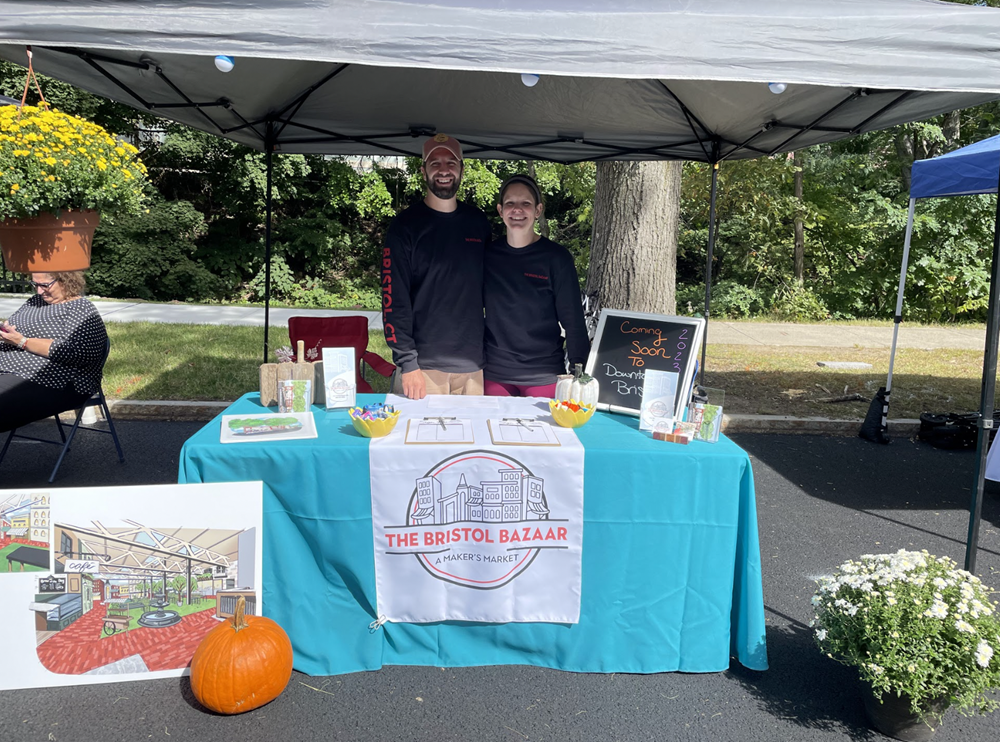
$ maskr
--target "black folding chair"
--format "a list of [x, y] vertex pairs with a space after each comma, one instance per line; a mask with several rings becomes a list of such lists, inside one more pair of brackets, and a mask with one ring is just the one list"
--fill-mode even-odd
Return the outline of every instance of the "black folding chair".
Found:
[[[16, 429], [10, 431], [3, 447], [0, 451], [0, 462], [1, 464], [12, 441], [16, 437], [21, 439], [57, 445], [62, 447], [59, 457], [49, 478], [49, 483], [53, 482], [64, 458], [69, 451], [74, 438], [78, 430], [107, 434], [112, 436], [120, 463], [124, 463], [124, 456], [107, 403], [102, 386], [99, 386], [98, 390], [79, 407], [75, 409], [76, 415], [74, 423], [70, 426], [62, 421], [57, 413], [54, 417], [58, 429], [60, 440], [54, 440], [25, 435], [18, 435]], [[100, 407], [108, 426], [108, 430], [80, 424], [85, 410], [91, 407]], [[110, 340], [107, 340], [102, 363], [102, 370], [110, 352]], [[68, 436], [64, 429], [69, 428]]]

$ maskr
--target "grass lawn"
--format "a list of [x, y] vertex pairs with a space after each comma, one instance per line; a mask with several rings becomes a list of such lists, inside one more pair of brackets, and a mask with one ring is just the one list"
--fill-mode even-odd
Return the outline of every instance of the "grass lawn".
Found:
[[[885, 385], [889, 359], [889, 349], [837, 348], [837, 360], [871, 363], [871, 369], [833, 369], [817, 366], [817, 362], [829, 360], [830, 349], [821, 347], [767, 347], [743, 345], [711, 345], [707, 347], [705, 385], [726, 390], [725, 411], [729, 414], [759, 414], [842, 419], [863, 418], [878, 387]], [[981, 351], [946, 349], [929, 350], [897, 348], [889, 418], [917, 418], [923, 412], [957, 412], [978, 410], [983, 360]], [[819, 400], [859, 393], [866, 401], [828, 403]]]
[[[116, 399], [233, 401], [245, 393], [259, 389], [259, 367], [262, 361], [263, 328], [258, 327], [191, 325], [150, 323], [107, 323], [113, 347], [105, 372], [104, 388], [107, 395]], [[707, 351], [705, 385], [726, 390], [725, 407], [727, 413], [811, 416], [845, 419], [864, 417], [869, 401], [886, 380], [889, 349], [837, 348], [837, 360], [870, 362], [871, 370], [835, 370], [815, 365], [830, 358], [828, 347], [771, 347], [709, 344]], [[916, 418], [923, 411], [954, 412], [978, 409], [982, 369], [982, 351], [938, 349], [930, 350], [898, 348], [891, 407], [893, 418]], [[380, 330], [370, 333], [369, 347], [387, 359], [392, 358]], [[286, 328], [272, 327], [270, 333], [271, 348], [289, 344]], [[827, 404], [819, 400], [846, 394], [860, 393], [866, 401]], [[369, 372], [368, 379], [377, 392], [388, 391], [388, 380]]]
[[[109, 398], [141, 400], [204, 400], [233, 401], [247, 392], [259, 390], [259, 367], [262, 362], [263, 328], [242, 326], [141, 323], [107, 323], [112, 349], [104, 374], [104, 391]], [[286, 328], [273, 326], [268, 334], [273, 357], [273, 348], [290, 345]], [[386, 358], [390, 356], [381, 331], [370, 332], [369, 347]], [[376, 391], [388, 391], [388, 381], [371, 372], [368, 379]]]

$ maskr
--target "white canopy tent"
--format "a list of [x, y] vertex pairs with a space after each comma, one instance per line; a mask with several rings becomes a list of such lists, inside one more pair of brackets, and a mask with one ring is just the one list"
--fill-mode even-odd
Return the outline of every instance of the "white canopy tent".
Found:
[[[0, 58], [26, 65], [25, 45], [32, 46], [36, 70], [90, 91], [266, 151], [270, 194], [271, 153], [418, 154], [425, 135], [443, 131], [462, 140], [468, 157], [575, 161], [610, 159], [691, 159], [710, 163], [775, 154], [983, 103], [1000, 97], [1000, 10], [929, 0], [719, 0], [697, 3], [686, 0], [441, 0], [235, 0], [174, 4], [151, 0], [111, 3], [101, 0], [0, 0]], [[222, 53], [236, 60], [232, 72], [217, 71], [212, 60]], [[711, 210], [706, 279], [710, 279], [715, 209]], [[270, 264], [270, 202], [268, 198], [266, 265]], [[521, 82], [525, 72], [540, 78], [532, 88]], [[716, 167], [710, 196], [715, 204]]]
[[[25, 45], [33, 45], [37, 70], [94, 92], [261, 149], [330, 154], [418, 154], [422, 134], [441, 130], [461, 139], [472, 157], [574, 161], [590, 159], [689, 159], [710, 162], [786, 151], [981, 103], [1000, 95], [1000, 57], [988, 39], [1000, 37], [1000, 11], [925, 0], [775, 0], [692, 2], [685, 0], [440, 0], [434, 4], [405, 0], [291, 0], [166, 3], [155, 0], [110, 3], [99, 0], [0, 0], [0, 57], [25, 65]], [[235, 58], [231, 73], [218, 72], [212, 62], [219, 53]], [[541, 76], [535, 88], [522, 85], [522, 72]], [[784, 94], [772, 94], [768, 82], [786, 83]]]

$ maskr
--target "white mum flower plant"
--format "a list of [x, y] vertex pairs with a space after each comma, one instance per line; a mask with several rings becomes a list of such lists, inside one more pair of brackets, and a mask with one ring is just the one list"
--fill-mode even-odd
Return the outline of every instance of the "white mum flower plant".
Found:
[[942, 701], [964, 713], [992, 711], [999, 705], [993, 690], [1000, 688], [1000, 624], [990, 592], [976, 576], [958, 568], [953, 560], [923, 552], [902, 551], [892, 554], [866, 555], [841, 565], [833, 576], [820, 578], [812, 603], [816, 610], [815, 637], [820, 648], [831, 658], [858, 668], [860, 678], [870, 684], [877, 698], [889, 694], [910, 698], [912, 711], [922, 717], [931, 717], [933, 708]]

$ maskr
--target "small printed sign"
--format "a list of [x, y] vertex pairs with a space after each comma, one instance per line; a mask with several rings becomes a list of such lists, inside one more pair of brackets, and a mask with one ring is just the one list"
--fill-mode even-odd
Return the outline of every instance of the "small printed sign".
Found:
[[663, 371], [649, 368], [645, 373], [640, 411], [640, 430], [655, 431], [665, 431], [672, 428], [675, 417], [674, 403], [679, 375], [675, 372]]
[[348, 408], [356, 405], [356, 384], [355, 353], [354, 348], [335, 348], [323, 347], [322, 351], [326, 409]]

